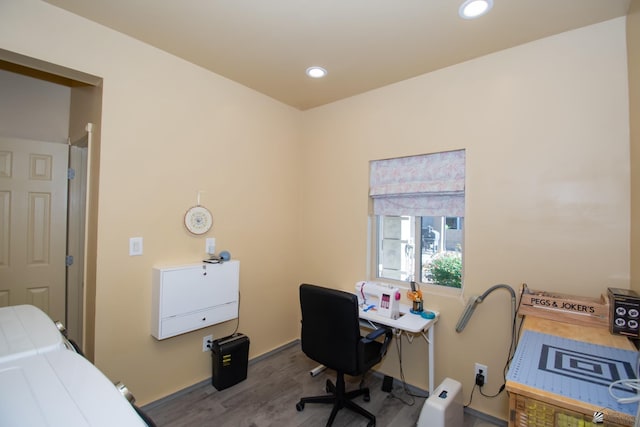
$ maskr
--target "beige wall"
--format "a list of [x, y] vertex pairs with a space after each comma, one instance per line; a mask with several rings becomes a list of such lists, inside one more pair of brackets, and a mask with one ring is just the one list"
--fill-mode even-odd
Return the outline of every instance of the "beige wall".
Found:
[[[304, 280], [352, 290], [355, 282], [366, 278], [368, 164], [369, 160], [463, 148], [467, 150], [465, 262], [464, 299], [478, 295], [494, 284], [507, 283], [517, 289], [525, 281], [531, 288], [598, 297], [609, 286], [629, 287], [629, 151], [625, 22], [622, 18], [552, 37], [444, 69], [304, 113], [304, 225]], [[453, 330], [464, 305], [462, 297], [426, 296], [426, 306], [440, 311], [443, 317], [436, 327], [436, 385], [447, 376], [462, 381], [466, 403], [472, 388], [474, 361], [488, 365], [489, 377], [485, 393], [494, 394], [503, 382], [501, 376], [509, 345], [510, 330], [509, 293], [497, 290], [480, 305], [465, 330], [458, 335]], [[409, 382], [426, 387], [425, 345], [421, 340], [403, 344], [404, 372]], [[475, 392], [472, 407], [505, 419], [508, 398], [487, 399]], [[399, 378], [397, 358], [393, 349], [382, 368]]]
[[[95, 362], [111, 379], [125, 382], [142, 405], [207, 378], [211, 371], [211, 356], [201, 351], [203, 337], [208, 334], [218, 337], [234, 332], [235, 323], [231, 322], [160, 342], [150, 336], [151, 267], [199, 262], [205, 254], [205, 237], [215, 236], [219, 250], [228, 249], [241, 263], [241, 310], [239, 330], [251, 337], [251, 356], [262, 354], [296, 338], [298, 331], [295, 286], [298, 275], [296, 234], [299, 229], [299, 118], [301, 113], [242, 86], [120, 34], [77, 17], [38, 0], [12, 0], [0, 2], [0, 44], [1, 48], [104, 78], [103, 92], [96, 257]], [[190, 236], [182, 224], [185, 211], [196, 203], [197, 191], [203, 191], [200, 201], [214, 213], [214, 228], [205, 236]], [[144, 237], [144, 256], [128, 257], [128, 238], [136, 236]]]
[[61, 143], [66, 143], [69, 136], [70, 94], [70, 88], [62, 85], [23, 76], [11, 71], [0, 70], [0, 135], [17, 137], [28, 139]]
[[630, 151], [631, 175], [631, 218], [637, 219], [631, 222], [631, 286], [635, 291], [640, 293], [640, 223], [636, 220], [640, 217], [640, 0], [632, 0], [627, 21], [627, 38], [629, 89], [631, 146]]
[[[96, 257], [95, 362], [111, 379], [124, 381], [143, 404], [205, 379], [210, 373], [210, 357], [200, 351], [202, 336], [212, 333], [217, 337], [233, 332], [233, 322], [159, 342], [149, 335], [151, 267], [198, 261], [204, 254], [204, 237], [191, 237], [180, 223], [186, 209], [195, 204], [197, 191], [203, 190], [202, 203], [212, 210], [218, 249], [228, 249], [241, 263], [241, 331], [250, 336], [252, 358], [298, 337], [297, 284], [304, 281], [351, 290], [355, 281], [366, 278], [368, 160], [460, 148], [467, 148], [467, 188], [465, 288], [463, 297], [428, 295], [426, 305], [443, 313], [436, 330], [436, 382], [449, 375], [463, 382], [467, 401], [471, 387], [473, 362], [489, 365], [488, 392], [495, 391], [502, 383], [500, 376], [508, 348], [508, 294], [496, 291], [480, 306], [462, 335], [453, 331], [465, 299], [499, 282], [584, 295], [597, 295], [609, 286], [629, 287], [629, 150], [627, 80], [624, 19], [618, 19], [514, 48], [303, 113], [141, 43], [36, 0], [6, 0], [0, 3], [0, 47], [104, 78], [103, 92]], [[409, 344], [403, 341], [404, 371], [409, 383], [426, 388], [426, 347], [422, 339]], [[476, 392], [472, 407], [505, 419], [507, 398], [485, 399]], [[128, 257], [128, 238], [144, 236], [144, 256]], [[397, 355], [392, 350], [381, 369], [398, 377]]]

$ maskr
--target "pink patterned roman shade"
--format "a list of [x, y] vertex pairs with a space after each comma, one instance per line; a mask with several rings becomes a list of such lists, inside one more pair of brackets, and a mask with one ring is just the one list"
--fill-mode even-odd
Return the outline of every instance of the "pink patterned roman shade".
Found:
[[370, 165], [370, 195], [373, 199], [374, 215], [395, 215], [464, 217], [465, 171], [465, 150], [458, 150], [424, 155], [372, 161]]

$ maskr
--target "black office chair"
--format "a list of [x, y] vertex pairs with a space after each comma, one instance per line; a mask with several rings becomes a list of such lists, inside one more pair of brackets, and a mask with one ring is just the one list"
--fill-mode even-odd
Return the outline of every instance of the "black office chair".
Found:
[[[376, 420], [375, 416], [350, 400], [363, 394], [365, 402], [370, 400], [369, 388], [361, 388], [346, 393], [344, 375], [356, 376], [363, 375], [373, 366], [380, 362], [385, 354], [392, 337], [392, 330], [385, 328], [377, 329], [365, 337], [361, 337], [359, 319], [357, 298], [355, 294], [303, 283], [300, 287], [300, 299], [302, 315], [301, 343], [303, 352], [311, 359], [337, 372], [337, 378], [335, 386], [329, 379], [326, 384], [328, 395], [302, 398], [296, 405], [297, 411], [302, 411], [306, 403], [333, 403], [333, 409], [326, 425], [331, 426], [339, 410], [345, 407], [362, 415], [369, 419], [368, 427], [375, 427]], [[384, 342], [375, 341], [384, 334]]]

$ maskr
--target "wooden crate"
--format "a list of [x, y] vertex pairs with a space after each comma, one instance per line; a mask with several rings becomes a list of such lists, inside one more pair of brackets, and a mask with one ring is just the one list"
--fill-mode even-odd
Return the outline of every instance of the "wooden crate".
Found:
[[594, 422], [594, 412], [586, 408], [573, 408], [574, 410], [561, 406], [553, 405], [543, 401], [514, 393], [510, 393], [510, 402], [509, 427], [629, 427], [634, 425], [634, 417], [609, 410], [604, 408], [600, 411], [602, 414], [602, 421], [598, 423]]
[[521, 301], [518, 314], [534, 316], [570, 323], [591, 326], [596, 326], [609, 327], [609, 303], [607, 298], [603, 294], [598, 298], [585, 297], [542, 291], [538, 291], [529, 289], [526, 284], [523, 284], [523, 291], [521, 295]]

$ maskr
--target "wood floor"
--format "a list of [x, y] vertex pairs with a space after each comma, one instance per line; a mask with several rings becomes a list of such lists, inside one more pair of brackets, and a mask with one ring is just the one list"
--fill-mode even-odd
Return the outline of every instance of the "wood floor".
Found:
[[[296, 404], [302, 396], [324, 395], [326, 378], [335, 381], [335, 371], [327, 370], [313, 378], [308, 372], [317, 365], [300, 351], [299, 342], [295, 343], [249, 364], [247, 379], [227, 389], [218, 392], [209, 382], [204, 382], [157, 402], [146, 405], [143, 409], [159, 427], [215, 426], [220, 427], [276, 427], [291, 426], [318, 427], [325, 426], [332, 406], [324, 404], [306, 404], [302, 412], [296, 411]], [[365, 385], [371, 390], [371, 400], [365, 403], [360, 396], [354, 401], [376, 415], [378, 427], [393, 426], [415, 426], [425, 399], [407, 395], [399, 381], [395, 380], [392, 394], [381, 391], [382, 379], [378, 374], [370, 373], [365, 376]], [[334, 423], [334, 427], [353, 426], [367, 426], [366, 418], [343, 408], [338, 414]], [[465, 427], [496, 427], [487, 420], [465, 414]], [[361, 379], [347, 377], [347, 390], [358, 388]], [[498, 422], [499, 427], [504, 427], [504, 423]], [[414, 389], [414, 394], [423, 393]]]

